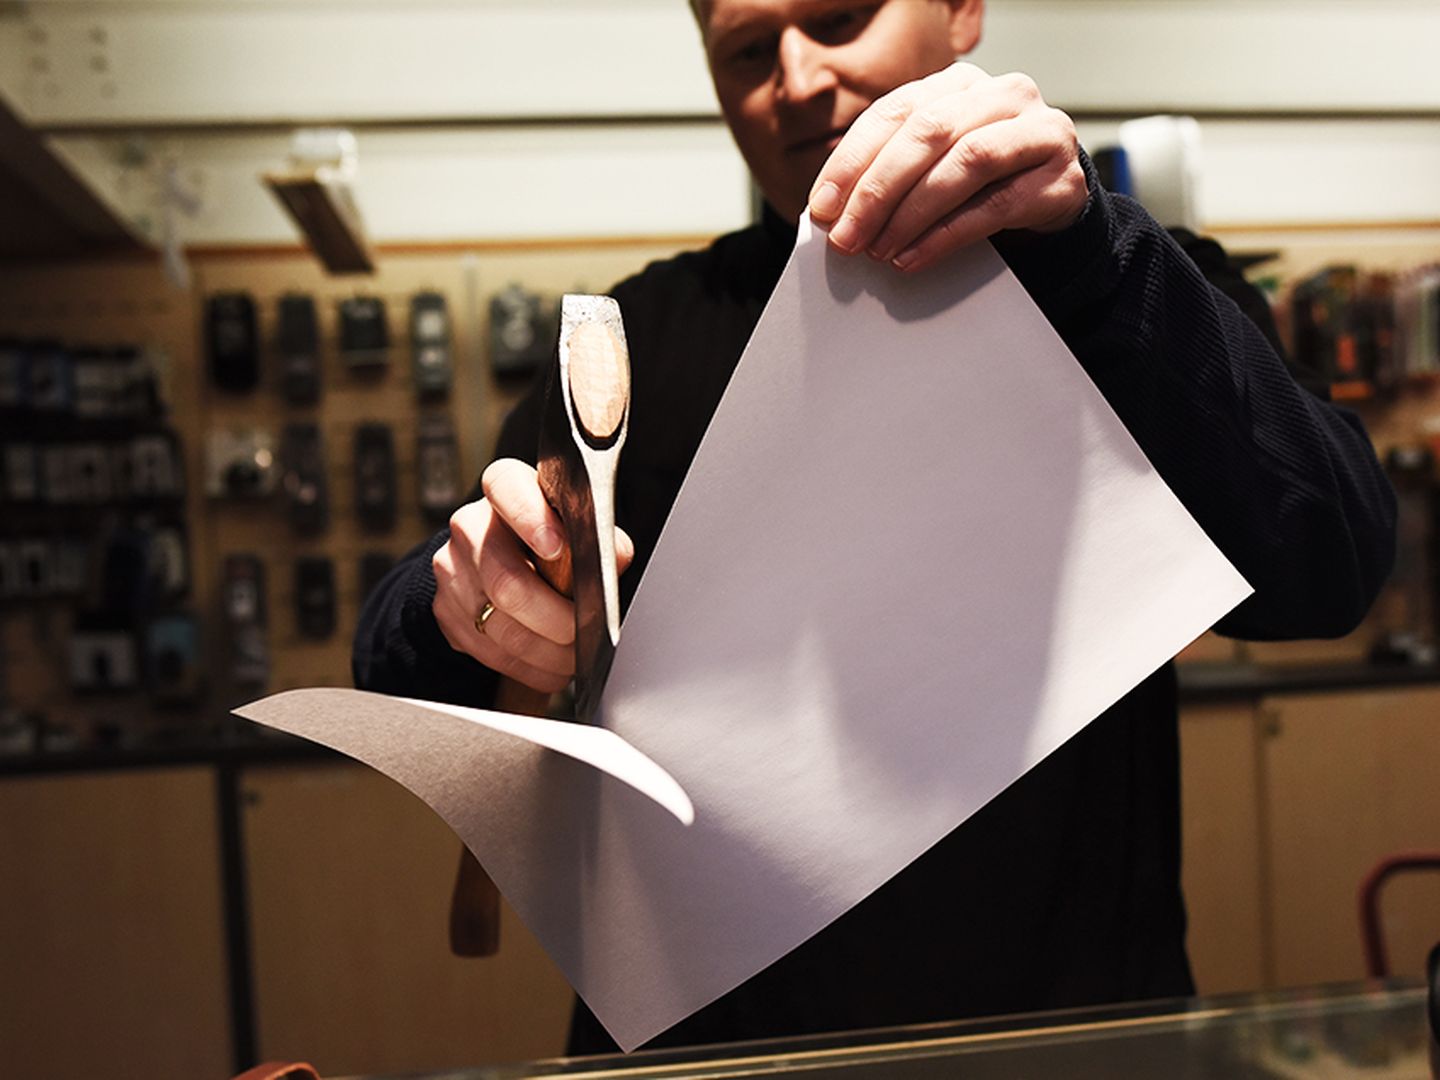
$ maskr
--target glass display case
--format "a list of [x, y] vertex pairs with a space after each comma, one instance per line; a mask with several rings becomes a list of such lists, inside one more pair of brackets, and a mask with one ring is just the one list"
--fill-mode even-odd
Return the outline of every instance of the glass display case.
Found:
[[1392, 982], [1292, 992], [1199, 999], [858, 1032], [844, 1035], [666, 1051], [640, 1051], [627, 1056], [560, 1059], [434, 1074], [425, 1080], [505, 1080], [562, 1075], [616, 1078], [715, 1078], [802, 1075], [808, 1078], [911, 1080], [960, 1077], [969, 1080], [1064, 1077], [1068, 1080], [1131, 1077], [1200, 1080], [1371, 1078], [1378, 1080], [1422, 1079], [1432, 1075], [1425, 988], [1417, 983]]

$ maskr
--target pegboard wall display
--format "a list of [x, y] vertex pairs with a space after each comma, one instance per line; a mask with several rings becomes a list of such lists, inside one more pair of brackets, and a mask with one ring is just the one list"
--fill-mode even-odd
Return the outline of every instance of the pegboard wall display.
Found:
[[305, 255], [231, 252], [193, 257], [190, 291], [177, 291], [149, 261], [113, 261], [0, 270], [0, 686], [0, 751], [143, 744], [155, 738], [204, 737], [235, 730], [226, 708], [261, 694], [299, 686], [349, 684], [350, 641], [363, 598], [394, 559], [441, 527], [476, 482], [504, 415], [553, 348], [556, 301], [564, 291], [597, 291], [685, 244], [626, 242], [391, 254], [373, 276], [330, 278]]
[[[506, 412], [553, 346], [556, 299], [565, 291], [601, 291], [645, 264], [701, 241], [670, 240], [452, 248], [386, 253], [372, 276], [330, 278], [302, 252], [222, 252], [193, 255], [190, 291], [175, 290], [152, 261], [112, 261], [0, 269], [0, 752], [141, 740], [178, 731], [193, 736], [226, 730], [228, 705], [297, 685], [348, 685], [350, 640], [363, 597], [393, 559], [443, 525], [451, 505], [474, 485]], [[1263, 271], [1294, 284], [1341, 262], [1402, 274], [1440, 259], [1440, 243], [1429, 234], [1387, 248], [1368, 236], [1303, 244], [1294, 237], [1241, 234], [1224, 238], [1231, 247], [1282, 251]], [[1440, 382], [1429, 379], [1357, 402], [1381, 451], [1433, 443], [1440, 426]], [[1338, 642], [1250, 646], [1250, 660], [1302, 663], [1364, 659], [1382, 628], [1371, 626]], [[1225, 642], [1204, 653], [1211, 659], [1233, 658]]]
[[1271, 295], [1279, 329], [1291, 357], [1331, 381], [1333, 398], [1360, 415], [1401, 496], [1402, 548], [1401, 559], [1363, 625], [1338, 639], [1244, 643], [1206, 634], [1181, 659], [1306, 666], [1368, 662], [1425, 664], [1432, 661], [1440, 634], [1440, 564], [1434, 539], [1440, 536], [1440, 474], [1433, 465], [1440, 446], [1440, 295], [1436, 288], [1440, 263], [1440, 229], [1426, 227], [1399, 234], [1350, 230], [1304, 232], [1236, 230], [1217, 236], [1232, 253], [1263, 252], [1246, 275]]

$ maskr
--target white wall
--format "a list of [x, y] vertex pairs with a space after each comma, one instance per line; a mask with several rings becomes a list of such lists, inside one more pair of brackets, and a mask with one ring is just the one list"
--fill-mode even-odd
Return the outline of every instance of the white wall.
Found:
[[[643, 127], [449, 128], [365, 130], [359, 136], [361, 163], [355, 190], [370, 236], [377, 241], [428, 241], [600, 236], [693, 236], [718, 234], [749, 220], [749, 177], [724, 127], [719, 122], [662, 128]], [[257, 178], [285, 158], [289, 141], [285, 134], [180, 134], [153, 138], [140, 147], [120, 136], [68, 136], [54, 141], [62, 154], [149, 236], [159, 236], [161, 217], [152, 166], [125, 165], [138, 151], [150, 161], [178, 160], [180, 183], [198, 197], [199, 212], [179, 215], [179, 228], [191, 244], [292, 243], [296, 233]]]
[[[191, 242], [271, 242], [295, 235], [254, 176], [283, 160], [290, 124], [338, 120], [359, 124], [362, 206], [377, 240], [638, 234], [713, 233], [749, 216], [746, 175], [716, 116], [696, 34], [684, 0], [32, 0], [0, 15], [0, 92], [130, 219], [153, 229], [158, 221], [156, 176], [167, 159], [201, 202], [199, 214], [179, 220]], [[1162, 110], [1200, 113], [1207, 158], [1201, 209], [1207, 221], [1223, 224], [1440, 221], [1440, 62], [1440, 2], [1417, 0], [990, 0], [985, 41], [972, 59], [993, 70], [1025, 69], [1037, 78], [1049, 99], [1076, 114], [1088, 146], [1108, 141], [1119, 118]]]
[[29, 5], [27, 52], [48, 61], [48, 71], [29, 65], [0, 77], [0, 85], [37, 121], [46, 125], [106, 122], [136, 118], [155, 121], [313, 120], [340, 117], [374, 120], [708, 113], [714, 110], [697, 31], [682, 0], [40, 0]]
[[1440, 5], [1432, 0], [992, 0], [987, 6], [985, 38], [974, 59], [991, 70], [1023, 69], [1035, 76], [1053, 102], [1075, 111], [1339, 111], [1440, 110], [1440, 84], [1434, 47], [1440, 40]]
[[[1209, 227], [1225, 228], [1276, 225], [1372, 225], [1427, 222], [1440, 226], [1440, 117], [1429, 119], [1205, 119], [1201, 121], [1204, 170], [1199, 195], [1200, 219]], [[1115, 143], [1118, 122], [1082, 121], [1078, 126], [1082, 142], [1091, 148]]]
[[[30, 0], [0, 25], [0, 36], [21, 40], [28, 61], [0, 72], [0, 88], [40, 124], [194, 120], [312, 119], [341, 116], [369, 119], [563, 116], [688, 115], [714, 112], [698, 39], [684, 0]], [[1440, 3], [1420, 0], [990, 0], [984, 43], [973, 56], [983, 67], [1029, 70], [1057, 104], [1079, 111], [1440, 110], [1440, 86], [1434, 51], [1440, 36]]]

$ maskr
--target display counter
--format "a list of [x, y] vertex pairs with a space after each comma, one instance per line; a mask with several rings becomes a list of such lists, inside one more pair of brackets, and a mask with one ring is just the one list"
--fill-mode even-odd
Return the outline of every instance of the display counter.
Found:
[[430, 1074], [427, 1080], [502, 1080], [561, 1075], [625, 1078], [757, 1077], [791, 1075], [902, 1080], [961, 1077], [970, 1080], [1065, 1077], [1069, 1080], [1135, 1077], [1241, 1080], [1249, 1078], [1423, 1078], [1431, 1076], [1425, 987], [1415, 982], [1330, 987], [1306, 991], [1190, 1000], [880, 1030], [845, 1035], [668, 1051], [641, 1051], [625, 1056], [566, 1059]]
[[1178, 683], [1182, 705], [1261, 698], [1270, 695], [1374, 690], [1440, 683], [1440, 668], [1434, 665], [1379, 664], [1373, 663], [1275, 664], [1192, 662], [1177, 665]]

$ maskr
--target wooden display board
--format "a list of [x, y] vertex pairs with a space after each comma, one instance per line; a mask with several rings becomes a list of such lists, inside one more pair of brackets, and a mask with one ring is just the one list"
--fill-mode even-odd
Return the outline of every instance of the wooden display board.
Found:
[[[359, 555], [373, 549], [398, 555], [433, 531], [418, 509], [414, 433], [421, 410], [410, 375], [409, 297], [424, 289], [445, 295], [453, 327], [454, 386], [441, 408], [455, 423], [466, 477], [477, 477], [507, 409], [523, 387], [499, 385], [490, 374], [487, 344], [489, 298], [512, 282], [542, 293], [600, 290], [686, 243], [623, 241], [611, 244], [533, 245], [383, 254], [375, 276], [333, 280], [302, 252], [210, 254], [192, 259], [192, 289], [175, 289], [154, 261], [121, 260], [0, 270], [0, 337], [58, 340], [72, 346], [132, 343], [163, 352], [165, 397], [185, 454], [191, 588], [188, 604], [202, 619], [210, 697], [182, 714], [157, 712], [143, 691], [76, 697], [64, 670], [74, 602], [29, 600], [0, 607], [0, 648], [9, 702], [74, 727], [81, 740], [101, 721], [143, 734], [165, 724], [210, 729], [226, 721], [219, 577], [226, 554], [248, 551], [267, 563], [271, 688], [349, 684], [350, 642], [360, 602]], [[562, 1050], [570, 991], [522, 926], [507, 912], [498, 959], [460, 961], [449, 956], [445, 917], [459, 844], [441, 822], [393, 784], [358, 768], [258, 771], [246, 779], [257, 1017], [261, 1053], [311, 1056], [331, 1070], [384, 1071], [535, 1056]], [[0, 1074], [97, 1076], [120, 1051], [140, 1072], [179, 1076], [230, 1075], [230, 1039], [212, 770], [200, 768], [172, 781], [169, 772], [0, 783], [5, 826], [0, 864], [12, 870], [0, 952], [7, 988], [0, 1028]], [[204, 494], [206, 432], [235, 424], [280, 429], [294, 421], [315, 422], [325, 434], [331, 506], [330, 526], [314, 538], [293, 534], [280, 496], [257, 503], [210, 499]], [[209, 381], [202, 320], [209, 295], [244, 289], [258, 302], [262, 384], [245, 394], [225, 395]], [[300, 408], [285, 403], [273, 342], [276, 299], [290, 289], [314, 295], [320, 323], [324, 389], [317, 405]], [[397, 525], [383, 534], [366, 533], [355, 519], [352, 441], [355, 426], [370, 419], [393, 426], [399, 484]], [[386, 372], [364, 378], [348, 370], [338, 352], [336, 303], [359, 292], [385, 298], [392, 348]], [[303, 638], [294, 619], [293, 563], [301, 554], [326, 555], [336, 563], [338, 629], [323, 641]], [[201, 846], [177, 861], [168, 837], [178, 829]], [[145, 933], [116, 933], [143, 918]]]
[[[312, 257], [300, 251], [210, 252], [192, 258], [190, 291], [174, 288], [153, 260], [117, 259], [0, 271], [0, 337], [52, 338], [70, 345], [132, 343], [156, 349], [168, 359], [164, 385], [185, 454], [192, 593], [188, 604], [201, 616], [210, 696], [196, 715], [156, 715], [143, 692], [76, 698], [66, 684], [65, 658], [72, 604], [30, 601], [0, 612], [0, 649], [11, 703], [76, 727], [81, 738], [99, 721], [146, 729], [161, 723], [213, 726], [221, 722], [224, 708], [248, 696], [227, 685], [219, 581], [226, 554], [255, 553], [265, 562], [272, 691], [304, 685], [348, 685], [350, 642], [360, 605], [359, 557], [370, 550], [398, 556], [435, 530], [419, 511], [415, 454], [417, 421], [425, 410], [444, 412], [455, 425], [466, 483], [477, 480], [504, 416], [525, 385], [497, 383], [489, 368], [489, 298], [512, 283], [551, 297], [565, 291], [602, 291], [647, 263], [704, 241], [692, 238], [510, 244], [381, 253], [376, 275], [328, 278]], [[314, 422], [324, 434], [331, 513], [328, 529], [314, 537], [292, 531], [280, 496], [257, 502], [205, 497], [205, 435], [216, 428], [257, 427], [279, 434], [290, 422]], [[209, 378], [203, 326], [206, 300], [217, 292], [247, 291], [257, 302], [262, 376], [258, 389], [237, 394], [220, 391]], [[277, 298], [291, 290], [313, 296], [319, 320], [323, 387], [318, 405], [298, 407], [285, 402], [274, 340]], [[369, 420], [391, 425], [396, 450], [399, 512], [393, 530], [365, 531], [354, 516], [354, 428]], [[410, 298], [422, 290], [444, 295], [452, 323], [453, 388], [447, 399], [422, 405], [413, 387], [408, 325]], [[342, 298], [364, 294], [385, 300], [391, 345], [388, 365], [379, 375], [351, 372], [339, 352], [337, 305]], [[333, 559], [337, 592], [337, 630], [320, 641], [300, 634], [295, 617], [294, 562], [305, 554]]]
[[[0, 270], [0, 336], [22, 340], [55, 340], [70, 346], [144, 345], [160, 358], [162, 391], [173, 408], [173, 421], [184, 437], [185, 467], [190, 480], [184, 512], [193, 530], [203, 518], [203, 504], [195, 478], [201, 474], [197, 440], [185, 435], [198, 428], [201, 368], [196, 361], [197, 337], [192, 296], [171, 286], [154, 258], [118, 258]], [[66, 664], [73, 609], [71, 601], [30, 600], [0, 605], [0, 682], [11, 705], [75, 727], [83, 739], [96, 724], [115, 722], [148, 726], [152, 719], [147, 701], [139, 693], [78, 699], [69, 689]], [[95, 528], [105, 517], [99, 508], [88, 521], [66, 511], [64, 527]], [[201, 544], [192, 532], [191, 560]]]

